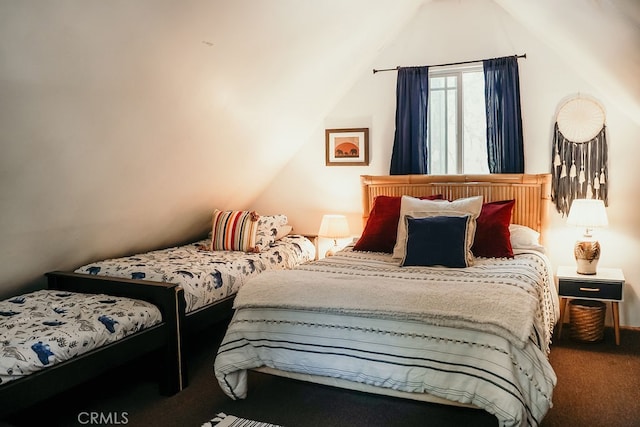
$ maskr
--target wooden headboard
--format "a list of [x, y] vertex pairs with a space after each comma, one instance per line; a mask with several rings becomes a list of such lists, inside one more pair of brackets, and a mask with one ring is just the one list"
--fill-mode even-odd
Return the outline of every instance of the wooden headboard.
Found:
[[547, 214], [550, 201], [551, 183], [551, 174], [487, 174], [485, 175], [397, 175], [377, 176], [365, 175], [361, 176], [363, 202], [363, 223], [366, 224], [375, 197], [379, 195], [399, 196], [406, 195], [417, 197], [440, 194], [447, 200], [451, 200], [478, 195], [484, 196], [484, 202], [516, 199], [512, 217], [512, 223], [524, 225], [536, 230], [542, 234], [547, 225]]

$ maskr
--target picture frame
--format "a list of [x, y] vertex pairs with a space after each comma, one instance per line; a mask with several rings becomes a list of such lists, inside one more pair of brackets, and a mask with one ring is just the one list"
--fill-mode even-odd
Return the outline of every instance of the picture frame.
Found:
[[325, 129], [326, 151], [326, 166], [365, 166], [369, 164], [369, 128], [348, 128], [346, 129]]

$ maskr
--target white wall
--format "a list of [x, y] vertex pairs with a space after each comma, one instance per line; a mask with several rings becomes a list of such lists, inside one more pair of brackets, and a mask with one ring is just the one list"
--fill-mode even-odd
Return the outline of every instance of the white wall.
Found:
[[[253, 204], [257, 209], [267, 211], [287, 211], [296, 230], [307, 233], [316, 232], [323, 213], [342, 213], [348, 215], [354, 234], [361, 232], [361, 200], [359, 178], [361, 174], [388, 174], [394, 129], [396, 72], [372, 74], [371, 69], [393, 67], [397, 65], [426, 65], [526, 53], [527, 59], [519, 59], [525, 143], [526, 173], [545, 173], [550, 171], [552, 134], [556, 110], [560, 102], [568, 96], [580, 93], [588, 94], [602, 101], [607, 113], [610, 149], [609, 226], [599, 234], [603, 250], [600, 266], [623, 267], [627, 280], [624, 302], [621, 307], [621, 324], [640, 327], [640, 269], [635, 256], [640, 250], [640, 216], [634, 214], [638, 209], [640, 190], [637, 185], [640, 173], [636, 160], [640, 154], [640, 128], [621, 107], [597, 86], [584, 79], [582, 70], [575, 70], [572, 63], [557, 53], [492, 1], [434, 2], [426, 4], [398, 36], [370, 65], [354, 85], [318, 125], [313, 134], [287, 166]], [[325, 167], [324, 162], [324, 129], [338, 127], [370, 127], [371, 162], [369, 167]], [[574, 231], [566, 226], [563, 218], [553, 209], [548, 237], [549, 255], [554, 265], [573, 264]], [[596, 23], [599, 18], [595, 15], [591, 17]]]
[[357, 0], [343, 1], [253, 0], [220, 1], [198, 0], [114, 0], [0, 1], [0, 214], [0, 297], [43, 285], [43, 272], [56, 269], [71, 269], [90, 261], [188, 241], [206, 234], [213, 208], [241, 209], [250, 207], [252, 200], [309, 137], [317, 122], [347, 88], [387, 38], [395, 34], [423, 0]]

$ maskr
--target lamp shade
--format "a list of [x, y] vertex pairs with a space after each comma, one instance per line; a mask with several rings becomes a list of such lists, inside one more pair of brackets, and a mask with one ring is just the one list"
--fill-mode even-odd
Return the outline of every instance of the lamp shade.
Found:
[[343, 215], [328, 214], [323, 216], [319, 230], [318, 235], [321, 237], [336, 239], [350, 237], [350, 233], [347, 218]]
[[608, 221], [604, 203], [602, 200], [596, 199], [576, 199], [572, 202], [567, 219], [567, 224], [590, 229], [596, 227], [608, 226]]

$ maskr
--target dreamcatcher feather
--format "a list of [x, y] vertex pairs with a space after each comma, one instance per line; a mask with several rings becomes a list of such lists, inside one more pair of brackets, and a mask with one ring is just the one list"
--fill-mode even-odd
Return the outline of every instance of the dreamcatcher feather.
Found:
[[606, 127], [604, 123], [604, 112], [598, 103], [578, 96], [564, 104], [560, 109], [554, 129], [553, 143], [552, 178], [552, 192], [551, 197], [558, 212], [564, 216], [568, 215], [569, 209], [573, 200], [577, 198], [588, 198], [601, 199], [608, 207], [608, 160], [607, 156], [608, 150], [606, 138]]

